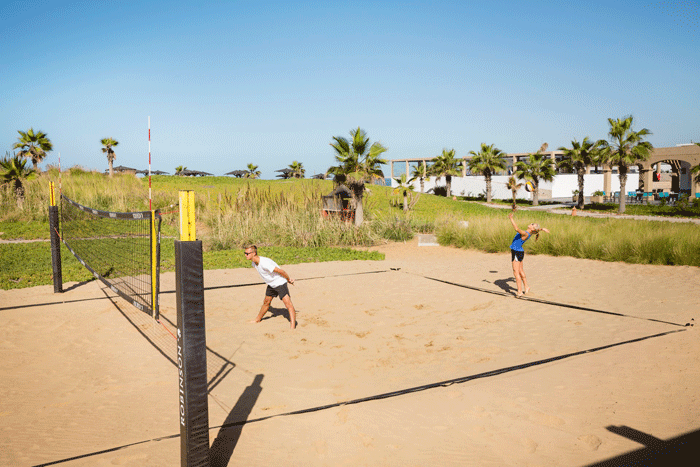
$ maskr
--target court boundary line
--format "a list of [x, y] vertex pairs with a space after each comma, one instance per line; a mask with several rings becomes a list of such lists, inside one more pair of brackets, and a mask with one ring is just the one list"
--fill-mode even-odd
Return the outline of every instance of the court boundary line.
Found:
[[[360, 398], [309, 408], [252, 419], [229, 423], [217, 426], [210, 426], [209, 430], [230, 428], [269, 420], [274, 418], [306, 414], [339, 407], [395, 397], [442, 387], [447, 387], [456, 384], [463, 384], [474, 380], [486, 378], [524, 369], [599, 351], [686, 331], [685, 328], [641, 337], [625, 341], [592, 348], [535, 361], [480, 373], [442, 381]], [[33, 467], [45, 467], [116, 451], [143, 444], [171, 439], [180, 438], [180, 433], [136, 442], [46, 463], [34, 465]]]

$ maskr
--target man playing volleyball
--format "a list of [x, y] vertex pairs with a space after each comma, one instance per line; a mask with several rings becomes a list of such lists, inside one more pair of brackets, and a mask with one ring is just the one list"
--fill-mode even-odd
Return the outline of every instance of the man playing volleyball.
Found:
[[264, 301], [259, 313], [253, 322], [257, 323], [261, 321], [264, 315], [269, 309], [273, 297], [279, 296], [289, 312], [291, 329], [295, 329], [296, 323], [296, 313], [289, 294], [287, 283], [294, 284], [294, 280], [270, 258], [257, 256], [257, 248], [254, 244], [244, 248], [244, 253], [247, 259], [251, 260], [253, 266], [258, 272], [267, 285]]
[[517, 288], [517, 292], [516, 297], [520, 297], [530, 291], [523, 268], [524, 252], [523, 243], [528, 240], [533, 233], [536, 241], [539, 237], [539, 232], [542, 231], [549, 233], [548, 229], [539, 227], [539, 224], [533, 223], [529, 224], [526, 231], [518, 228], [513, 217], [515, 213], [511, 212], [508, 216], [516, 232], [516, 234], [510, 246], [511, 250], [513, 272], [516, 280]]

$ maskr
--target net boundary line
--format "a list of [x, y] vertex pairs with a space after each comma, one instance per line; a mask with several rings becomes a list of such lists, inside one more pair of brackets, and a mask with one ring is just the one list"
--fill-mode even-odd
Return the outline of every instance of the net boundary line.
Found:
[[[61, 198], [65, 200], [77, 208], [83, 211], [103, 218], [107, 218], [127, 220], [139, 220], [152, 219], [151, 211], [118, 212], [104, 211], [92, 208], [82, 205], [62, 194], [61, 193]], [[156, 217], [160, 218], [161, 215], [159, 210], [152, 211]]]
[[[621, 342], [601, 346], [535, 361], [471, 375], [384, 393], [325, 405], [278, 414], [271, 415], [254, 419], [228, 423], [217, 426], [209, 427], [209, 430], [231, 428], [264, 421], [274, 418], [311, 413], [338, 407], [391, 398], [437, 388], [466, 383], [474, 380], [486, 378], [545, 364], [603, 350], [682, 332], [687, 329], [678, 329], [641, 337]], [[32, 467], [44, 467], [86, 458], [119, 450], [143, 444], [178, 438], [181, 434], [174, 434], [140, 441], [55, 461], [36, 465]]]

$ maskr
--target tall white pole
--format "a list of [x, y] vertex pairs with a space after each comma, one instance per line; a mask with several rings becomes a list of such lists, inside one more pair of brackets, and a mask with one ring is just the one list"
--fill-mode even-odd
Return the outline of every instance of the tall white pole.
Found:
[[151, 181], [151, 137], [150, 120], [150, 116], [148, 116], [148, 141], [149, 163], [149, 210], [152, 210], [152, 202]]

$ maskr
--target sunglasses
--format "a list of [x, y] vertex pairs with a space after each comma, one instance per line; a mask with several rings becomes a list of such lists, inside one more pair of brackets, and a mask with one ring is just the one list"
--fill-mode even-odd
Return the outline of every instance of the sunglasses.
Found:
[[252, 252], [244, 252], [244, 256], [247, 256], [254, 253], [255, 252], [250, 251]]

